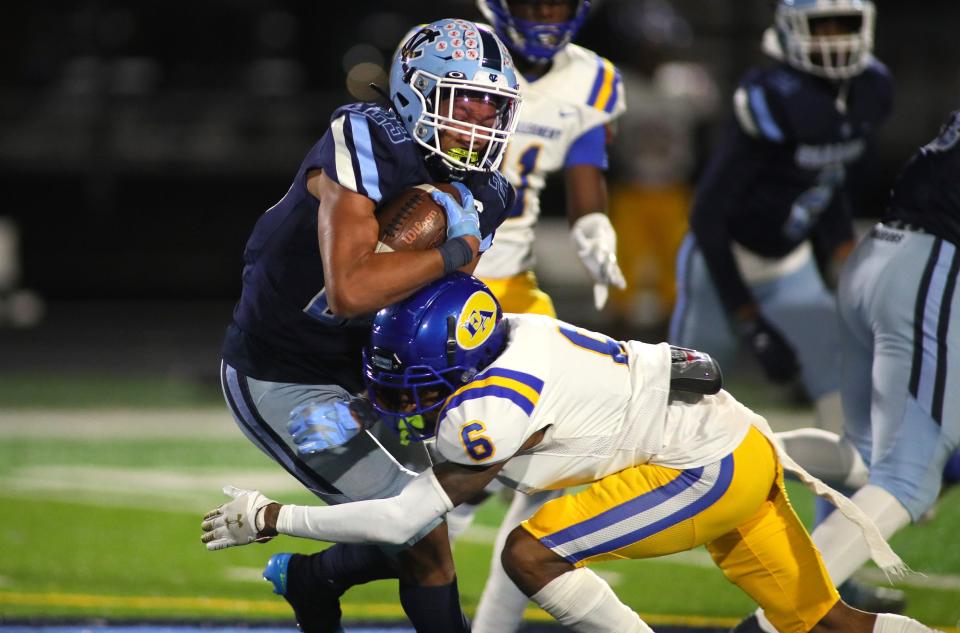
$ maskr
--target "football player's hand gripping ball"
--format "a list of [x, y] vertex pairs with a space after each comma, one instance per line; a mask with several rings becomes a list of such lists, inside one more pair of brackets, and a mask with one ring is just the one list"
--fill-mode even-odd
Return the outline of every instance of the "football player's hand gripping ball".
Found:
[[606, 214], [595, 212], [580, 217], [571, 227], [571, 238], [576, 248], [578, 255], [585, 266], [594, 282], [594, 300], [596, 309], [601, 310], [607, 301], [609, 284], [624, 290], [626, 284], [623, 274], [618, 264], [616, 255], [617, 235]]
[[299, 406], [292, 410], [287, 425], [287, 429], [301, 455], [307, 456], [344, 445], [362, 430], [362, 426], [355, 418], [347, 402], [337, 401], [328, 403], [309, 403]]
[[466, 186], [458, 182], [453, 182], [452, 185], [458, 189], [461, 200], [460, 204], [451, 194], [440, 191], [430, 193], [435, 202], [444, 208], [447, 218], [447, 239], [452, 239], [458, 237], [473, 237], [479, 241], [481, 236], [480, 229], [479, 214], [472, 194]]
[[210, 551], [248, 544], [252, 542], [266, 542], [273, 537], [260, 534], [264, 527], [262, 517], [257, 516], [263, 508], [275, 502], [255, 490], [244, 490], [228, 485], [222, 491], [233, 499], [205, 514], [201, 526], [204, 533], [200, 539]]

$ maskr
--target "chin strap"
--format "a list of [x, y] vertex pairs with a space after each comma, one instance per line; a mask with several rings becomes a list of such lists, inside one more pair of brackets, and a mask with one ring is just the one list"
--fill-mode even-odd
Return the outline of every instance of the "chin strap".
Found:
[[383, 98], [392, 110], [402, 122], [403, 117], [395, 105], [387, 92], [377, 84], [372, 82], [367, 85], [371, 89]]

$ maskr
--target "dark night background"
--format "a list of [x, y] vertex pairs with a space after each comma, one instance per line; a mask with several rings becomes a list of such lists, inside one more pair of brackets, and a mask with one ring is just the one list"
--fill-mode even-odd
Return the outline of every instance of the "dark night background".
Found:
[[[34, 291], [46, 303], [46, 323], [65, 323], [107, 299], [111, 315], [164, 303], [166, 312], [189, 324], [194, 314], [210, 314], [212, 323], [225, 323], [238, 290], [243, 243], [256, 217], [284, 194], [304, 152], [323, 134], [334, 106], [368, 96], [360, 91], [386, 65], [397, 41], [414, 23], [452, 16], [480, 18], [473, 2], [300, 2], [276, 0], [204, 0], [187, 4], [144, 0], [134, 2], [88, 1], [6, 4], [0, 24], [0, 219], [13, 220], [19, 231], [19, 279], [15, 285]], [[880, 134], [869, 178], [863, 179], [859, 215], [878, 215], [895, 173], [913, 150], [931, 138], [948, 113], [960, 104], [960, 52], [955, 33], [960, 5], [942, 0], [913, 3], [879, 1], [876, 55], [891, 68], [897, 87], [894, 113]], [[668, 3], [687, 28], [684, 44], [658, 54], [703, 63], [718, 85], [721, 106], [715, 123], [726, 120], [733, 84], [747, 66], [761, 59], [759, 37], [772, 18], [771, 4], [762, 0], [680, 0]], [[625, 2], [599, 2], [577, 41], [627, 68], [652, 45], [646, 27], [622, 19]], [[25, 345], [30, 336], [22, 331], [4, 336], [6, 367], [29, 364]], [[560, 215], [563, 188], [554, 186], [547, 192], [547, 215]], [[698, 158], [701, 162], [716, 137], [716, 123], [699, 135]], [[219, 342], [219, 326], [202, 335], [214, 351]], [[98, 332], [109, 339], [112, 326], [100, 322]]]

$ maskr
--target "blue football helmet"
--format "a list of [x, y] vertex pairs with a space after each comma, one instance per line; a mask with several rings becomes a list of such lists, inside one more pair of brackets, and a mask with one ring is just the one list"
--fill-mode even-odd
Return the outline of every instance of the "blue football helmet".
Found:
[[[869, 64], [872, 56], [876, 15], [874, 3], [869, 0], [779, 0], [775, 9], [774, 28], [765, 34], [764, 47], [767, 52], [804, 72], [830, 79], [841, 80], [855, 76], [863, 71]], [[833, 20], [843, 29], [841, 33], [817, 34], [817, 22]]]
[[[397, 49], [392, 63], [389, 82], [390, 98], [406, 129], [417, 143], [456, 172], [493, 170], [498, 167], [509, 139], [515, 130], [520, 102], [519, 85], [509, 51], [493, 33], [466, 20], [444, 19], [417, 28]], [[441, 134], [445, 130], [462, 139], [462, 147], [441, 148]]]
[[375, 315], [370, 342], [363, 352], [363, 371], [371, 403], [384, 417], [384, 421], [404, 439], [422, 440], [434, 436], [434, 424], [417, 417], [438, 409], [453, 392], [470, 381], [502, 353], [507, 337], [507, 324], [498, 301], [486, 285], [471, 275], [455, 272], [427, 285], [405, 300], [381, 310]]
[[493, 26], [496, 32], [512, 51], [532, 63], [548, 61], [574, 38], [586, 19], [590, 6], [590, 0], [576, 0], [572, 18], [564, 22], [556, 23], [544, 23], [519, 19], [510, 12], [508, 0], [478, 0], [478, 6], [483, 15]]

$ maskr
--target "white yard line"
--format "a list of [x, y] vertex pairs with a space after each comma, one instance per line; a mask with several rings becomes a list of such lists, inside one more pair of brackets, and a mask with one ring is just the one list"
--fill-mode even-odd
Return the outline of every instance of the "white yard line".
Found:
[[164, 410], [113, 409], [85, 411], [57, 410], [0, 410], [0, 439], [13, 438], [125, 439], [170, 438], [197, 438], [242, 437], [226, 408], [213, 408], [204, 409]]

